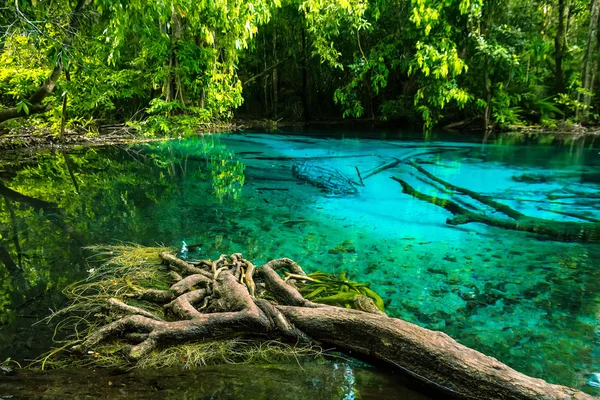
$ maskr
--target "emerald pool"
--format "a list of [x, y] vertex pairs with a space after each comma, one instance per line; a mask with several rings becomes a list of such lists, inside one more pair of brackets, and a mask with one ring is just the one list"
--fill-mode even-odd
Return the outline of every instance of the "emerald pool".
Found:
[[[465, 139], [453, 141], [410, 135], [404, 137], [323, 131], [298, 134], [249, 132], [125, 146], [25, 153], [0, 159], [0, 294], [0, 361], [8, 357], [24, 362], [51, 348], [53, 334], [61, 335], [61, 326], [37, 322], [65, 304], [61, 290], [68, 284], [93, 275], [96, 261], [86, 246], [124, 242], [179, 247], [188, 244], [188, 258], [215, 258], [224, 253], [240, 252], [258, 265], [276, 257], [291, 257], [308, 271], [347, 272], [351, 280], [367, 283], [384, 298], [388, 314], [449, 335], [464, 344], [493, 357], [526, 374], [598, 394], [600, 390], [585, 385], [591, 373], [600, 372], [600, 244], [559, 241], [475, 223], [453, 226], [446, 224], [449, 212], [405, 194], [392, 176], [404, 179], [419, 191], [445, 199], [451, 194], [446, 189], [426, 181], [406, 161], [367, 177], [395, 160], [417, 159], [423, 168], [451, 183], [494, 198], [527, 215], [559, 221], [580, 221], [573, 214], [600, 220], [600, 149], [589, 137], [562, 142], [500, 139], [486, 144]], [[291, 168], [299, 163], [335, 171], [363, 184], [355, 194], [341, 194], [313, 186], [294, 175]]]

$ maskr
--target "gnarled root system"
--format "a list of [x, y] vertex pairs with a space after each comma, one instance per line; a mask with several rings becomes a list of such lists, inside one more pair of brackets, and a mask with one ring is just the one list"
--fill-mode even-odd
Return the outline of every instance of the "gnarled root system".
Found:
[[[370, 297], [356, 296], [356, 310], [315, 303], [304, 298], [298, 288], [309, 279], [298, 264], [287, 258], [273, 260], [258, 268], [238, 254], [228, 257], [223, 255], [216, 261], [187, 262], [163, 251], [160, 256], [171, 270], [170, 275], [176, 281], [169, 289], [161, 290], [139, 288], [132, 297], [161, 305], [165, 311], [162, 316], [137, 306], [126, 304], [130, 300], [111, 298], [107, 303], [123, 317], [90, 332], [77, 346], [79, 350], [90, 351], [103, 342], [117, 340], [128, 341], [127, 356], [133, 360], [140, 359], [159, 347], [177, 346], [185, 343], [246, 337], [295, 343], [335, 345], [339, 350], [366, 355], [384, 362], [444, 391], [466, 398], [489, 399], [586, 399], [591, 397], [581, 392], [521, 374], [496, 360], [459, 344], [444, 333], [427, 330], [399, 319], [390, 318], [378, 309]], [[286, 270], [288, 277], [286, 281], [278, 274]]]

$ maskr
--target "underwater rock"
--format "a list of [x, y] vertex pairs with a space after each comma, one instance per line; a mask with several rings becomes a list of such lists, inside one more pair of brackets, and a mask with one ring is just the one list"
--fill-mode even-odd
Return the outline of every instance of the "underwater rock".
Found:
[[328, 251], [329, 254], [350, 253], [356, 253], [356, 249], [351, 241], [344, 241]]
[[446, 276], [448, 276], [448, 271], [442, 268], [432, 267], [428, 267], [426, 271], [432, 274], [438, 274]]
[[456, 256], [450, 254], [446, 254], [443, 258], [443, 260], [451, 262], [457, 262], [457, 260]]
[[293, 176], [312, 185], [320, 188], [331, 194], [340, 196], [349, 195], [354, 195], [358, 194], [357, 184], [334, 168], [326, 167], [307, 162], [293, 164], [292, 171]]

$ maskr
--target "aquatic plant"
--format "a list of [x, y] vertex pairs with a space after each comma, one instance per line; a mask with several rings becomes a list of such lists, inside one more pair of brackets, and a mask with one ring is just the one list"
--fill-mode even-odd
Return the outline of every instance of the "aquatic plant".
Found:
[[[329, 304], [343, 307], [356, 309], [361, 296], [366, 297], [371, 299], [380, 311], [385, 312], [384, 303], [379, 295], [369, 288], [369, 285], [348, 280], [346, 272], [342, 272], [339, 277], [319, 271], [307, 275], [304, 279], [304, 283], [299, 286], [300, 293], [307, 299], [318, 303]], [[287, 273], [288, 277], [294, 277], [293, 274]]]

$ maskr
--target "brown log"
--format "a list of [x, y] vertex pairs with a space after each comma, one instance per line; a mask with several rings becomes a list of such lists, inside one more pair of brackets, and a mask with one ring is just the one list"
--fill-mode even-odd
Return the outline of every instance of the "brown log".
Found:
[[[231, 272], [241, 263], [251, 270], [250, 263], [237, 253], [229, 258], [222, 256], [216, 261], [203, 263], [205, 272], [213, 274], [214, 279], [209, 281], [209, 288], [192, 290], [179, 295], [169, 306], [183, 320], [163, 321], [144, 314], [136, 307], [123, 307], [117, 300], [112, 300], [120, 310], [137, 314], [124, 317], [91, 332], [75, 350], [94, 349], [100, 343], [115, 337], [133, 341], [133, 346], [127, 348], [127, 356], [134, 360], [138, 360], [160, 346], [171, 346], [192, 341], [213, 340], [240, 337], [286, 340], [292, 343], [323, 343], [333, 345], [339, 350], [366, 356], [386, 363], [422, 381], [445, 394], [470, 399], [535, 400], [592, 399], [589, 395], [563, 386], [550, 384], [540, 379], [529, 377], [514, 370], [495, 359], [461, 345], [444, 333], [428, 330], [402, 320], [391, 318], [378, 311], [373, 313], [313, 303], [304, 299], [295, 287], [286, 282], [276, 273], [276, 269], [294, 271], [297, 275], [304, 276], [302, 268], [290, 259], [273, 260], [257, 270], [258, 284], [265, 287], [269, 298], [277, 298], [279, 303], [251, 296], [242, 276], [238, 278]], [[193, 274], [175, 286], [181, 291], [192, 289], [189, 283], [194, 280], [206, 284], [204, 275]], [[185, 261], [161, 253], [162, 259], [169, 259], [171, 265], [188, 265]], [[194, 306], [201, 299], [209, 299], [206, 313]]]
[[27, 117], [27, 116], [41, 113], [45, 112], [49, 109], [47, 105], [37, 104], [33, 104], [28, 107], [28, 114], [23, 109], [19, 110], [15, 107], [8, 108], [0, 111], [0, 123], [12, 119], [22, 117]]
[[573, 389], [562, 386], [549, 384], [545, 381], [527, 376], [516, 371], [495, 359], [460, 344], [444, 333], [428, 330], [402, 320], [337, 307], [309, 308], [278, 306], [277, 308], [297, 327], [314, 339], [388, 362], [416, 377], [451, 393], [477, 399], [527, 399], [533, 400], [578, 399], [592, 399], [593, 397]]

